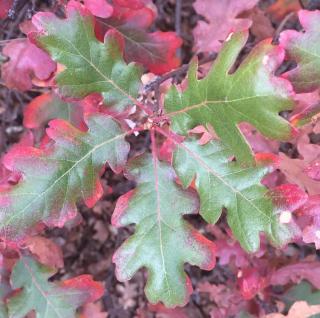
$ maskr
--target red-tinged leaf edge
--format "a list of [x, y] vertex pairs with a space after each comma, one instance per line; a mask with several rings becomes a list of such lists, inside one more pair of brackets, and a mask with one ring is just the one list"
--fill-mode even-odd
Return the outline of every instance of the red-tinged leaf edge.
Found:
[[265, 197], [273, 202], [275, 209], [272, 214], [277, 214], [285, 211], [288, 212], [293, 212], [307, 202], [309, 196], [305, 192], [299, 189], [297, 185], [289, 184], [285, 184], [271, 190], [265, 194]]
[[[131, 278], [142, 266], [146, 266], [150, 272], [150, 276], [145, 288], [146, 294], [150, 302], [155, 304], [159, 301], [163, 301], [168, 308], [172, 308], [186, 305], [189, 297], [192, 292], [192, 286], [189, 278], [183, 270], [182, 263], [188, 262], [208, 271], [215, 266], [215, 258], [214, 256], [216, 249], [215, 245], [207, 239], [184, 220], [177, 222], [177, 218], [180, 219], [182, 214], [196, 214], [199, 210], [199, 202], [198, 195], [195, 189], [184, 190], [179, 186], [175, 185], [176, 174], [171, 166], [165, 162], [159, 162], [156, 157], [154, 131], [151, 131], [151, 136], [153, 148], [153, 155], [154, 175], [148, 180], [148, 172], [140, 169], [150, 169], [152, 160], [150, 155], [143, 154], [132, 159], [128, 162], [124, 170], [124, 174], [128, 179], [137, 182], [137, 187], [126, 194], [119, 198], [114, 212], [112, 216], [112, 224], [118, 227], [133, 223], [137, 223], [137, 229], [131, 238], [127, 239], [113, 255], [113, 261], [116, 265], [116, 275], [119, 281], [125, 281]], [[187, 206], [176, 206], [173, 212], [175, 219], [174, 224], [185, 233], [181, 237], [186, 239], [182, 245], [181, 241], [177, 242], [182, 248], [187, 249], [191, 248], [191, 253], [182, 252], [169, 258], [167, 249], [174, 248], [169, 246], [167, 241], [164, 253], [161, 248], [162, 261], [164, 261], [162, 252], [166, 255], [166, 259], [165, 263], [169, 262], [170, 266], [170, 271], [168, 266], [164, 273], [166, 278], [169, 276], [169, 282], [164, 279], [161, 273], [156, 274], [158, 271], [159, 262], [161, 257], [155, 259], [153, 264], [152, 259], [141, 257], [131, 262], [132, 254], [136, 252], [141, 254], [150, 249], [150, 253], [155, 253], [159, 247], [153, 244], [149, 245], [136, 244], [137, 240], [144, 231], [141, 223], [145, 218], [139, 220], [135, 206], [136, 196], [142, 193], [144, 198], [149, 194], [145, 192], [147, 183], [155, 177], [156, 188], [157, 202], [156, 204], [153, 192], [152, 198], [153, 209], [158, 206], [158, 212], [154, 211], [151, 215], [155, 216], [158, 221], [162, 219], [160, 204], [160, 197], [164, 184], [159, 188], [160, 180], [158, 174], [158, 165], [161, 165], [161, 176], [162, 182], [168, 182], [169, 187], [173, 186], [174, 191], [178, 191], [180, 197], [186, 190], [188, 194]], [[159, 294], [163, 287], [165, 280], [167, 290], [172, 292], [165, 296]], [[172, 295], [175, 283], [182, 289], [178, 294]], [[164, 213], [164, 220], [169, 214]], [[175, 277], [176, 283], [170, 277]], [[181, 197], [181, 200], [186, 200], [186, 198]], [[146, 202], [152, 202], [148, 198]], [[196, 246], [192, 247], [191, 242]], [[174, 203], [170, 206], [175, 207]], [[144, 249], [137, 250], [139, 247]], [[177, 232], [177, 228], [173, 233]]]
[[[298, 41], [301, 39], [307, 39], [313, 35], [313, 33], [317, 28], [316, 24], [320, 22], [320, 11], [318, 10], [313, 11], [305, 10], [300, 10], [298, 14], [301, 25], [306, 32], [302, 33], [294, 30], [288, 30], [281, 32], [279, 40], [280, 46], [286, 49], [285, 59], [296, 62], [298, 66], [289, 71], [282, 74], [281, 77], [286, 79], [292, 82], [294, 89], [296, 93], [306, 93], [314, 91], [319, 88], [319, 83], [320, 79], [317, 73], [317, 69], [312, 68], [312, 74], [310, 74], [310, 68], [303, 69], [307, 64], [303, 60], [303, 54], [317, 56], [317, 53], [312, 51], [308, 52], [299, 48], [299, 43], [294, 43], [296, 39]], [[314, 41], [314, 37], [308, 40]]]

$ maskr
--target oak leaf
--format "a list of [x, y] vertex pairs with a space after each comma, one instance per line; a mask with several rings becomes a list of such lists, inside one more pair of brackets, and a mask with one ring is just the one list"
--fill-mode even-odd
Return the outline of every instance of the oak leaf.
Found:
[[122, 58], [124, 42], [122, 37], [117, 31], [113, 30], [108, 31], [104, 38], [104, 43], [99, 42], [94, 35], [94, 30], [95, 20], [91, 12], [79, 2], [73, 1], [69, 1], [67, 11], [67, 19], [63, 20], [57, 18], [54, 14], [47, 12], [34, 14], [32, 21], [34, 25], [38, 28], [38, 32], [30, 32], [29, 37], [30, 41], [49, 54], [57, 62], [65, 66], [66, 69], [53, 78], [52, 85], [64, 101], [71, 102], [81, 100], [92, 93], [98, 93], [102, 95], [104, 99], [104, 108], [114, 115], [123, 112], [134, 104], [138, 95], [141, 84], [142, 67], [131, 63], [127, 65]]
[[192, 189], [184, 190], [174, 182], [176, 175], [168, 162], [160, 162], [154, 157], [144, 154], [130, 160], [125, 167], [124, 174], [130, 180], [137, 182], [137, 187], [119, 198], [112, 219], [112, 225], [119, 227], [134, 223], [137, 225], [134, 235], [125, 241], [112, 257], [116, 265], [116, 275], [119, 281], [125, 281], [129, 279], [142, 267], [146, 267], [149, 271], [150, 275], [145, 288], [146, 295], [151, 303], [163, 302], [166, 307], [184, 306], [187, 302], [189, 296], [192, 292], [192, 286], [190, 280], [183, 269], [183, 265], [186, 261], [192, 265], [196, 265], [203, 269], [209, 270], [213, 268], [215, 263], [214, 253], [216, 249], [213, 243], [208, 240], [183, 219], [181, 215], [198, 213], [199, 202], [197, 193]]
[[76, 309], [87, 303], [93, 302], [102, 296], [104, 292], [103, 284], [93, 281], [91, 275], [83, 275], [66, 281], [58, 282], [48, 282], [48, 279], [57, 272], [53, 269], [39, 263], [29, 257], [20, 256], [22, 257], [14, 267], [11, 276], [11, 284], [14, 289], [22, 288], [22, 291], [9, 300], [8, 305], [10, 318], [22, 318], [26, 315], [33, 309], [35, 309], [37, 318], [43, 317], [58, 318], [62, 317], [77, 318]]
[[86, 131], [87, 129], [84, 120], [84, 113], [97, 112], [98, 110], [98, 105], [101, 99], [98, 94], [92, 94], [88, 96], [83, 100], [72, 103], [65, 102], [60, 99], [59, 95], [53, 92], [52, 92], [38, 96], [31, 101], [24, 110], [24, 126], [31, 129], [39, 128], [53, 119], [63, 119], [71, 123], [73, 126], [82, 131]]
[[84, 119], [89, 132], [81, 132], [67, 122], [58, 119], [50, 122], [50, 126], [47, 130], [47, 134], [56, 142], [52, 148], [42, 150], [29, 147], [16, 147], [4, 157], [4, 163], [7, 168], [23, 175], [23, 180], [18, 184], [10, 188], [0, 188], [0, 235], [4, 240], [13, 244], [17, 244], [33, 232], [40, 221], [47, 225], [64, 226], [65, 222], [76, 217], [77, 213], [76, 202], [83, 199], [90, 208], [103, 196], [103, 189], [99, 180], [99, 174], [107, 161], [114, 172], [120, 173], [126, 161], [129, 148], [128, 144], [124, 139], [127, 133], [122, 130], [117, 122], [107, 115], [99, 113], [86, 113]]
[[44, 237], [38, 236], [31, 236], [25, 241], [19, 245], [19, 248], [28, 250], [34, 255], [36, 255], [38, 260], [41, 264], [46, 265], [52, 268], [60, 268], [64, 267], [63, 257], [62, 252], [60, 248], [57, 244], [50, 240]]
[[224, 206], [228, 212], [227, 220], [233, 234], [246, 252], [252, 253], [258, 251], [260, 244], [259, 232], [264, 232], [270, 243], [275, 247], [280, 248], [300, 237], [300, 229], [293, 223], [279, 225], [278, 215], [281, 211], [292, 212], [307, 201], [307, 195], [302, 191], [298, 190], [295, 185], [283, 185], [273, 190], [269, 190], [260, 184], [261, 179], [266, 175], [276, 169], [279, 164], [279, 158], [272, 154], [260, 154], [256, 155], [257, 166], [245, 169], [238, 163], [227, 161], [233, 153], [220, 141], [212, 140], [204, 145], [199, 145], [199, 136], [193, 135], [177, 147], [173, 155], [172, 162], [183, 188], [187, 188], [195, 176], [195, 185], [200, 197], [201, 206], [200, 213], [207, 222], [214, 224], [219, 218]]
[[252, 125], [266, 137], [284, 141], [289, 141], [297, 134], [297, 130], [277, 114], [283, 110], [291, 110], [294, 106], [293, 93], [291, 85], [287, 80], [275, 77], [274, 73], [284, 58], [284, 50], [280, 47], [276, 47], [270, 44], [271, 40], [266, 40], [262, 42], [253, 49], [246, 59], [232, 75], [228, 73], [245, 43], [248, 35], [247, 31], [232, 32], [231, 30], [216, 60], [208, 75], [203, 80], [197, 80], [196, 73], [198, 64], [196, 58], [191, 62], [188, 75], [188, 87], [182, 94], [173, 86], [165, 97], [165, 106], [166, 114], [171, 120], [171, 129], [177, 134], [186, 136], [190, 130], [199, 125], [206, 126], [211, 125], [217, 136], [229, 146], [238, 161], [247, 166], [254, 165], [254, 158], [251, 149], [237, 126], [242, 122], [246, 122]]
[[[25, 38], [15, 39], [5, 45], [2, 51], [3, 55], [7, 56], [11, 59], [1, 66], [1, 75], [6, 85], [9, 89], [16, 88], [20, 91], [30, 90], [32, 87], [31, 76], [31, 72], [34, 72], [35, 76], [42, 80], [46, 80], [50, 77], [51, 73], [55, 71], [56, 67], [56, 63], [44, 52]], [[27, 29], [35, 29], [34, 27], [29, 25], [28, 27], [24, 26], [26, 22], [25, 22], [19, 26], [22, 30]], [[27, 24], [32, 24], [28, 20]]]
[[152, 12], [149, 8], [143, 7], [145, 8], [135, 11], [129, 10], [124, 12], [118, 17], [112, 17], [108, 19], [98, 19], [96, 26], [96, 30], [97, 37], [102, 41], [104, 33], [109, 30], [116, 30], [124, 37], [124, 58], [127, 63], [132, 62], [137, 62], [147, 66], [152, 73], [157, 74], [163, 74], [172, 70], [180, 66], [180, 59], [176, 56], [175, 52], [182, 44], [182, 39], [177, 36], [176, 32], [165, 32], [157, 31], [152, 33], [148, 33], [147, 30], [152, 22], [154, 16]]
[[283, 77], [287, 79], [292, 83], [294, 90], [298, 93], [310, 92], [320, 88], [320, 64], [319, 60], [320, 50], [320, 45], [318, 40], [319, 36], [320, 14], [318, 10], [314, 11], [300, 10], [299, 15], [300, 23], [306, 32], [302, 33], [292, 30], [283, 31], [280, 35], [280, 45], [285, 48], [286, 55], [286, 59], [297, 63], [297, 67], [281, 75]]

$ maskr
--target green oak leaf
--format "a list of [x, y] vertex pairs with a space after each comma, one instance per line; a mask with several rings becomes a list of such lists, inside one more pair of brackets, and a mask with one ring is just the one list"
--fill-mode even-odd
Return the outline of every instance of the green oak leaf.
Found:
[[58, 74], [53, 80], [52, 85], [63, 99], [69, 102], [80, 100], [92, 93], [100, 93], [104, 99], [104, 108], [109, 112], [114, 114], [123, 112], [134, 104], [138, 95], [141, 84], [142, 67], [131, 63], [128, 66], [124, 61], [122, 56], [124, 43], [120, 34], [114, 30], [107, 32], [104, 39], [104, 43], [99, 42], [96, 38], [94, 32], [94, 18], [90, 11], [79, 2], [70, 1], [68, 5], [68, 18], [65, 20], [58, 19], [54, 14], [47, 12], [35, 14], [32, 20], [34, 25], [38, 28], [39, 32], [30, 32], [29, 37], [30, 41], [42, 49], [51, 56], [53, 60], [65, 66], [66, 70]]
[[10, 318], [24, 318], [33, 308], [36, 312], [36, 318], [75, 318], [80, 316], [76, 312], [77, 308], [94, 301], [101, 297], [104, 292], [104, 288], [101, 283], [93, 281], [91, 275], [83, 275], [66, 281], [48, 282], [48, 279], [56, 273], [56, 270], [42, 264], [29, 257], [22, 257], [14, 267], [11, 276], [11, 284], [14, 289], [23, 289], [19, 293], [9, 300], [8, 305]]
[[146, 296], [151, 303], [163, 302], [166, 307], [185, 306], [192, 291], [191, 283], [183, 268], [185, 262], [195, 265], [207, 270], [212, 269], [215, 263], [214, 253], [216, 249], [213, 243], [208, 240], [183, 219], [182, 214], [196, 214], [199, 208], [199, 201], [197, 193], [193, 189], [184, 190], [175, 182], [176, 174], [168, 162], [160, 162], [149, 155], [144, 154], [129, 161], [124, 171], [127, 178], [138, 183], [137, 187], [121, 197], [118, 201], [112, 219], [112, 224], [118, 227], [134, 223], [137, 227], [133, 236], [126, 240], [114, 255], [113, 260], [116, 264], [116, 273], [118, 280], [123, 281], [130, 279], [140, 267], [146, 267], [149, 271], [150, 275], [145, 288]]
[[196, 72], [198, 64], [196, 58], [191, 62], [188, 75], [188, 87], [182, 94], [173, 86], [165, 97], [165, 107], [166, 113], [171, 119], [171, 128], [175, 133], [186, 136], [188, 131], [199, 125], [206, 126], [211, 125], [218, 137], [229, 146], [238, 161], [247, 166], [254, 165], [254, 157], [250, 147], [236, 125], [246, 122], [252, 125], [266, 137], [289, 142], [297, 133], [296, 129], [277, 114], [282, 110], [291, 110], [294, 106], [292, 87], [288, 81], [274, 76], [274, 72], [283, 60], [284, 54], [284, 49], [270, 44], [270, 39], [262, 42], [256, 46], [233, 74], [229, 73], [240, 51], [246, 43], [248, 31], [241, 31], [229, 34], [213, 66], [207, 76], [201, 80], [197, 80]]
[[60, 119], [51, 121], [46, 133], [57, 143], [51, 148], [42, 150], [30, 147], [16, 147], [4, 157], [4, 165], [10, 170], [23, 173], [23, 181], [11, 188], [0, 188], [0, 236], [6, 241], [15, 245], [32, 233], [40, 223], [62, 227], [67, 221], [76, 217], [77, 211], [76, 202], [78, 197], [82, 196], [87, 206], [92, 207], [102, 196], [103, 190], [99, 180], [99, 173], [107, 162], [114, 171], [119, 173], [125, 164], [129, 150], [129, 145], [124, 139], [127, 133], [121, 129], [119, 123], [107, 115], [99, 113], [86, 113], [84, 118], [88, 128], [88, 132], [79, 131], [69, 123]]
[[215, 223], [221, 215], [223, 206], [227, 209], [228, 215], [227, 221], [233, 233], [245, 251], [249, 253], [257, 252], [260, 245], [259, 233], [263, 232], [273, 246], [280, 248], [297, 239], [300, 235], [299, 227], [294, 223], [279, 225], [278, 213], [282, 211], [293, 211], [306, 202], [308, 196], [302, 191], [297, 189], [296, 185], [285, 185], [270, 191], [260, 184], [261, 179], [276, 168], [279, 163], [278, 157], [272, 154], [260, 154], [256, 156], [257, 165], [246, 169], [234, 161], [228, 161], [232, 154], [229, 148], [219, 141], [213, 140], [204, 145], [199, 144], [200, 137], [194, 135], [186, 140], [175, 149], [172, 160], [173, 166], [183, 187], [187, 189], [195, 176], [195, 185], [200, 197], [201, 208], [200, 213], [205, 220], [210, 223]]
[[297, 67], [283, 74], [282, 77], [286, 78], [292, 83], [294, 90], [298, 93], [303, 93], [315, 91], [316, 89], [320, 88], [320, 43], [319, 41], [320, 11], [317, 10], [312, 12], [307, 10], [301, 10], [299, 13], [300, 22], [306, 32], [302, 33], [294, 30], [289, 30], [285, 31], [280, 34], [280, 45], [285, 48], [286, 55], [286, 59], [297, 63]]

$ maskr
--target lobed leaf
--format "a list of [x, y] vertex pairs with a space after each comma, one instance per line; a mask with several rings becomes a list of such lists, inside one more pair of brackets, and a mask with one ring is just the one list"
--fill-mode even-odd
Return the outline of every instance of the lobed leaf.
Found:
[[298, 93], [310, 92], [320, 88], [320, 44], [318, 40], [319, 39], [320, 11], [317, 10], [312, 12], [305, 10], [300, 10], [299, 15], [300, 23], [306, 32], [302, 33], [292, 30], [283, 31], [280, 35], [280, 45], [285, 48], [286, 55], [286, 59], [297, 63], [297, 67], [292, 70], [282, 74], [282, 77], [286, 78], [292, 83], [294, 90]]
[[259, 232], [263, 232], [274, 247], [281, 248], [300, 237], [299, 227], [293, 223], [280, 225], [277, 214], [283, 211], [293, 211], [299, 207], [307, 201], [307, 195], [294, 185], [285, 185], [270, 191], [259, 183], [262, 178], [276, 169], [279, 163], [278, 157], [272, 154], [256, 154], [257, 165], [246, 170], [237, 162], [227, 162], [232, 155], [228, 147], [219, 141], [212, 140], [204, 145], [199, 145], [200, 136], [193, 136], [187, 139], [174, 150], [172, 162], [183, 188], [188, 188], [195, 176], [195, 186], [199, 194], [201, 204], [200, 213], [206, 221], [213, 224], [218, 220], [221, 215], [223, 206], [228, 210], [227, 220], [232, 232], [246, 252], [251, 253], [258, 251], [260, 244]]
[[188, 87], [182, 94], [173, 86], [165, 98], [165, 105], [166, 113], [171, 119], [171, 128], [175, 133], [186, 136], [190, 130], [199, 125], [211, 125], [218, 137], [229, 146], [232, 152], [240, 163], [249, 166], [254, 164], [254, 157], [251, 149], [237, 126], [242, 122], [247, 122], [256, 128], [266, 137], [285, 141], [289, 141], [297, 134], [297, 130], [277, 114], [283, 110], [289, 110], [293, 108], [294, 104], [292, 88], [289, 82], [284, 79], [275, 77], [274, 72], [283, 60], [284, 52], [282, 48], [273, 46], [270, 39], [262, 42], [254, 48], [246, 59], [234, 74], [228, 74], [245, 42], [249, 31], [230, 32], [222, 47], [221, 51], [208, 75], [198, 82], [196, 74], [198, 64], [196, 58], [191, 62], [188, 77]]
[[16, 147], [4, 157], [4, 165], [9, 169], [23, 174], [24, 180], [10, 188], [0, 188], [0, 235], [4, 240], [13, 244], [17, 244], [33, 232], [39, 222], [43, 222], [47, 225], [63, 226], [65, 222], [76, 217], [77, 212], [76, 203], [82, 196], [86, 204], [91, 207], [99, 200], [104, 192], [99, 180], [99, 173], [107, 161], [114, 171], [120, 173], [126, 161], [129, 148], [128, 144], [124, 139], [126, 133], [122, 130], [117, 122], [107, 115], [98, 113], [87, 114], [85, 116], [85, 121], [88, 127], [88, 132], [81, 132], [68, 123], [62, 120], [51, 121], [46, 133], [57, 143], [51, 148], [42, 150], [29, 147]]
[[159, 162], [156, 158], [152, 159], [152, 155], [144, 155], [133, 158], [129, 161], [124, 171], [126, 177], [138, 183], [136, 188], [124, 195], [118, 200], [112, 219], [112, 225], [119, 227], [134, 223], [137, 225], [134, 235], [123, 243], [114, 255], [113, 260], [116, 264], [116, 273], [118, 280], [123, 281], [130, 279], [140, 267], [146, 267], [149, 271], [150, 275], [146, 285], [145, 292], [150, 302], [155, 303], [162, 301], [166, 307], [185, 306], [192, 291], [191, 283], [183, 269], [183, 265], [186, 261], [192, 265], [196, 265], [203, 269], [209, 270], [213, 268], [215, 263], [214, 253], [216, 249], [213, 243], [208, 240], [183, 219], [182, 215], [198, 213], [199, 205], [198, 194], [192, 189], [184, 190], [175, 182], [176, 176], [170, 164], [166, 162]]
[[73, 318], [78, 317], [75, 310], [87, 303], [93, 302], [102, 296], [104, 292], [104, 288], [101, 283], [93, 281], [91, 275], [83, 275], [66, 281], [58, 282], [48, 282], [48, 279], [56, 273], [56, 270], [40, 263], [29, 257], [22, 257], [13, 269], [11, 277], [11, 284], [14, 289], [22, 288], [22, 291], [9, 300], [8, 305], [10, 318], [24, 318], [31, 310], [35, 309], [36, 313], [36, 318], [42, 318], [46, 317], [55, 318]]
[[65, 66], [66, 70], [58, 74], [53, 80], [52, 85], [65, 101], [71, 102], [83, 99], [88, 95], [92, 93], [100, 93], [104, 99], [105, 109], [109, 112], [114, 114], [123, 112], [134, 104], [138, 95], [141, 83], [142, 67], [131, 63], [128, 66], [124, 61], [122, 56], [124, 43], [122, 37], [117, 31], [111, 30], [104, 36], [104, 43], [99, 42], [94, 35], [94, 29], [95, 21], [92, 13], [79, 2], [71, 1], [68, 4], [68, 18], [65, 20], [61, 20], [51, 13], [39, 13], [33, 16], [33, 22], [37, 27], [40, 32], [30, 32], [29, 37], [30, 41], [46, 52], [57, 62]]

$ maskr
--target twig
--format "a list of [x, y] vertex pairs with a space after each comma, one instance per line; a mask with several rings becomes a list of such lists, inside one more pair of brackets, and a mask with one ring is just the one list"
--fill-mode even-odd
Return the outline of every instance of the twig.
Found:
[[302, 9], [305, 9], [305, 7], [302, 0], [299, 0], [299, 3]]
[[277, 311], [272, 308], [271, 308], [269, 304], [263, 300], [257, 295], [256, 295], [254, 299], [260, 304], [263, 310], [267, 313], [273, 313]]
[[[103, 296], [103, 301], [105, 306], [105, 310], [107, 310], [111, 318], [114, 318], [116, 315], [115, 310], [116, 312], [116, 309], [113, 303], [113, 302], [110, 291], [111, 284], [113, 280], [115, 277], [115, 266], [112, 262], [112, 264], [109, 269], [108, 272], [106, 279], [105, 288], [106, 288], [105, 293]], [[120, 228], [116, 237], [115, 248], [116, 251], [120, 246], [123, 234], [123, 230], [124, 229]]]
[[294, 16], [294, 12], [293, 11], [291, 12], [285, 16], [286, 17], [282, 20], [280, 24], [276, 30], [275, 34], [273, 38], [273, 42], [279, 41], [278, 40], [279, 36], [283, 29], [284, 29], [285, 25], [292, 16]]
[[[181, 37], [181, 8], [182, 10], [181, 0], [176, 0], [175, 20], [175, 30], [178, 36]], [[176, 52], [176, 54], [181, 60], [181, 48], [180, 46]]]
[[23, 7], [24, 9], [25, 5], [29, 3], [29, 0], [14, 0], [14, 1], [8, 13], [8, 16], [0, 22], [0, 34], [2, 33], [8, 24], [12, 21], [16, 20], [17, 16], [17, 12], [19, 12]]
[[6, 93], [5, 110], [3, 114], [2, 113], [1, 128], [0, 132], [1, 136], [1, 141], [0, 154], [2, 154], [6, 152], [6, 125], [7, 113], [8, 109], [11, 99], [11, 91], [7, 89]]
[[[145, 90], [146, 92], [152, 90], [154, 91], [154, 114], [157, 114], [159, 110], [159, 103], [160, 93], [159, 88], [162, 83], [171, 78], [176, 78], [188, 71], [189, 67], [189, 64], [184, 64], [184, 65], [177, 69], [161, 76], [158, 76], [156, 80], [147, 84]], [[199, 61], [199, 66], [211, 61], [213, 61], [217, 56], [217, 54], [213, 53]]]

